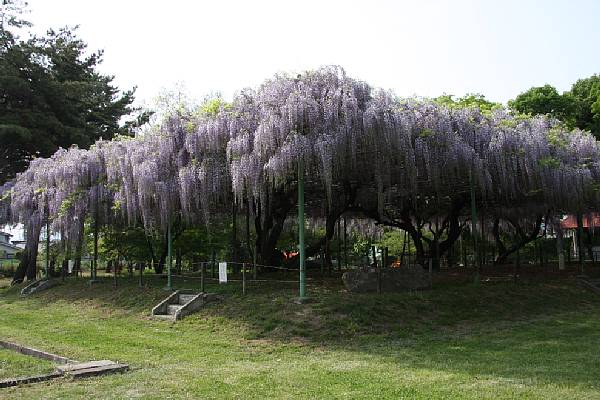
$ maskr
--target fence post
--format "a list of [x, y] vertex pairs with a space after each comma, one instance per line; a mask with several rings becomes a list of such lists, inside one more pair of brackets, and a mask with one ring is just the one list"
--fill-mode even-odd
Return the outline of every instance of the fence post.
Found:
[[298, 163], [298, 230], [299, 264], [299, 297], [302, 299], [306, 297], [306, 276], [305, 253], [305, 216], [304, 209], [305, 205], [304, 203], [305, 199], [304, 194], [304, 162], [301, 158]]
[[211, 277], [214, 278], [215, 278], [215, 273], [216, 253], [214, 249], [212, 249], [212, 254], [211, 271]]
[[432, 264], [433, 260], [431, 257], [429, 260], [429, 269], [428, 267], [429, 273], [429, 280], [430, 288], [432, 288]]
[[145, 264], [144, 262], [140, 262], [139, 264], [138, 262], [139, 272], [139, 286], [142, 287], [143, 287], [143, 272]]
[[382, 270], [381, 265], [377, 266], [376, 264], [377, 272], [377, 277], [378, 289], [377, 287], [378, 294], [381, 294], [382, 292]]
[[389, 248], [387, 247], [385, 247], [385, 260], [384, 267], [387, 267], [389, 262]]
[[167, 285], [165, 289], [172, 290], [172, 260], [173, 262], [172, 255], [172, 237], [171, 222], [169, 218], [167, 229]]
[[338, 218], [337, 223], [337, 242], [338, 246], [337, 253], [337, 266], [338, 272], [341, 272], [341, 268], [342, 260], [343, 255], [341, 249], [342, 245], [341, 224], [341, 218]]
[[584, 252], [582, 244], [583, 226], [583, 221], [581, 213], [576, 214], [577, 222], [577, 233], [576, 237], [577, 243], [577, 251], [579, 258], [580, 272], [583, 276], [585, 271], [584, 266]]
[[348, 269], [348, 258], [347, 237], [347, 219], [345, 215], [343, 218], [343, 237], [344, 257], [344, 264], [346, 269]]
[[114, 285], [116, 288], [117, 284], [117, 269], [119, 266], [119, 261], [116, 261], [113, 265], [113, 269]]
[[475, 268], [475, 278], [474, 280], [478, 285], [479, 281], [480, 268], [481, 264], [479, 256], [480, 254], [478, 246], [477, 228], [476, 226], [477, 218], [477, 214], [475, 192], [473, 173], [473, 169], [472, 166], [469, 172], [470, 195], [471, 205], [471, 224], [473, 240], [473, 248]]
[[375, 246], [371, 246], [372, 255], [373, 257], [373, 262], [376, 269], [378, 265], [377, 260], [376, 251]]
[[246, 263], [243, 263], [242, 266], [242, 285], [243, 295], [247, 294], [246, 293]]
[[48, 280], [49, 278], [49, 274], [50, 252], [50, 228], [49, 217], [48, 208], [46, 208], [46, 238], [45, 271], [45, 279]]
[[516, 263], [515, 268], [516, 268], [514, 276], [514, 280], [516, 284], [518, 276], [518, 275], [520, 271], [520, 251], [521, 250], [517, 249], [516, 256]]
[[202, 293], [206, 292], [205, 291], [205, 269], [206, 265], [205, 262], [201, 262], [201, 280], [200, 284], [201, 288], [200, 288]]

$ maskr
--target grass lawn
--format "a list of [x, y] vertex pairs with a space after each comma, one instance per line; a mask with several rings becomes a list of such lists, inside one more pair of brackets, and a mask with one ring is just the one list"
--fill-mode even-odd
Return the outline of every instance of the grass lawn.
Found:
[[0, 380], [9, 378], [28, 377], [52, 372], [55, 366], [52, 362], [29, 356], [20, 354], [11, 350], [3, 349], [0, 348]]
[[[293, 286], [249, 283], [248, 296], [242, 297], [234, 282], [222, 288], [212, 284], [207, 289], [229, 293], [226, 298], [177, 323], [151, 320], [148, 316], [151, 307], [164, 296], [164, 280], [148, 275], [149, 287], [139, 288], [135, 279], [121, 279], [116, 289], [108, 278], [103, 283], [89, 287], [81, 280], [69, 280], [66, 284], [24, 299], [18, 296], [18, 288], [0, 288], [0, 337], [78, 360], [109, 359], [131, 364], [129, 373], [79, 380], [59, 380], [0, 391], [2, 399], [150, 398], [300, 398], [479, 399], [483, 398], [580, 399], [600, 398], [600, 297], [581, 289], [568, 279], [525, 284], [501, 283], [476, 286], [468, 284], [447, 284], [430, 291], [416, 293], [359, 295], [346, 293], [335, 280], [308, 286], [314, 303], [299, 305], [289, 301], [296, 293]], [[190, 287], [195, 283], [175, 281], [176, 285]]]

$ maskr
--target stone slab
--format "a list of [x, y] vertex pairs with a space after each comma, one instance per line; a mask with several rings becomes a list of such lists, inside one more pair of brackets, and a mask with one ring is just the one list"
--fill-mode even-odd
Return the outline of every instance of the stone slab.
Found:
[[82, 378], [87, 377], [104, 375], [114, 373], [127, 371], [130, 367], [126, 364], [122, 364], [114, 363], [113, 364], [74, 370], [69, 372], [67, 375], [76, 378]]
[[78, 363], [71, 363], [63, 365], [57, 367], [57, 370], [64, 372], [70, 372], [85, 369], [103, 366], [112, 365], [116, 364], [115, 362], [108, 360], [100, 360], [98, 361], [93, 361]]

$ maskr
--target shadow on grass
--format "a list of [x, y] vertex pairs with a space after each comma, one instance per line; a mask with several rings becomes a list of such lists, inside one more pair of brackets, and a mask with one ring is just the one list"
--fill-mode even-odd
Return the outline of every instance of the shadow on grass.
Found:
[[310, 292], [316, 302], [303, 305], [293, 304], [289, 295], [276, 292], [256, 294], [249, 298], [235, 296], [204, 310], [198, 319], [209, 315], [224, 317], [248, 326], [247, 339], [265, 339], [286, 342], [300, 341], [313, 346], [367, 353], [409, 368], [444, 371], [479, 377], [525, 382], [537, 381], [555, 384], [575, 384], [599, 388], [600, 358], [596, 356], [600, 341], [600, 297], [581, 289], [568, 281], [553, 281], [529, 285], [506, 283], [477, 286], [473, 285], [449, 285], [432, 291], [397, 294], [350, 294], [339, 288], [312, 286]]
[[[504, 283], [477, 286], [469, 284], [447, 284], [430, 291], [393, 294], [351, 294], [344, 291], [337, 279], [314, 280], [309, 284], [309, 293], [315, 302], [299, 305], [290, 300], [297, 295], [294, 284], [248, 282], [248, 294], [242, 297], [239, 283], [224, 285], [207, 282], [207, 291], [226, 294], [225, 300], [208, 306], [186, 320], [177, 328], [179, 333], [191, 334], [210, 325], [213, 330], [221, 322], [229, 326], [239, 327], [238, 337], [245, 342], [266, 341], [282, 345], [299, 344], [327, 350], [341, 350], [378, 356], [382, 361], [415, 369], [437, 370], [488, 378], [525, 382], [537, 381], [556, 384], [581, 385], [599, 388], [600, 358], [596, 356], [600, 341], [600, 297], [579, 288], [572, 281], [558, 280], [528, 285]], [[152, 336], [149, 328], [145, 332], [143, 319], [157, 302], [167, 295], [162, 289], [166, 281], [161, 277], [145, 276], [146, 287], [139, 288], [137, 278], [121, 278], [115, 288], [110, 277], [104, 278], [100, 284], [88, 286], [86, 280], [69, 279], [65, 284], [25, 299], [18, 298], [19, 288], [0, 289], [0, 301], [7, 304], [23, 302], [40, 313], [66, 303], [75, 303], [112, 313], [124, 318], [133, 318], [140, 335]], [[190, 344], [165, 341], [153, 342], [156, 346], [165, 345], [161, 352], [180, 351]], [[175, 286], [198, 289], [200, 281], [176, 279]], [[171, 326], [167, 323], [153, 322], [151, 326]], [[114, 337], [115, 333], [105, 332], [105, 338]]]

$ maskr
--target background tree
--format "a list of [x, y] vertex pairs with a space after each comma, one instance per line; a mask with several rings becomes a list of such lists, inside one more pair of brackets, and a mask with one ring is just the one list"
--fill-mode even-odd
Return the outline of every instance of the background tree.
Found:
[[572, 87], [570, 93], [574, 103], [574, 118], [575, 126], [581, 129], [589, 130], [598, 138], [600, 138], [600, 75], [595, 74], [588, 78], [578, 80]]
[[575, 127], [592, 132], [598, 139], [600, 135], [600, 76], [595, 74], [587, 78], [581, 79], [573, 84], [570, 91], [560, 94], [552, 85], [545, 85], [541, 87], [533, 87], [522, 93], [513, 100], [509, 101], [509, 106], [512, 110], [529, 115], [548, 115], [558, 119], [567, 124], [571, 128]]
[[442, 105], [453, 108], [469, 108], [474, 107], [479, 108], [480, 111], [485, 112], [490, 112], [496, 109], [502, 108], [501, 104], [487, 100], [483, 94], [466, 94], [465, 96], [456, 98], [452, 95], [445, 94], [434, 99], [435, 102]]
[[576, 109], [574, 99], [569, 93], [559, 94], [557, 90], [552, 86], [547, 84], [540, 87], [533, 87], [517, 96], [514, 100], [510, 100], [508, 104], [510, 108], [521, 113], [531, 115], [548, 115], [556, 118], [566, 123], [572, 127], [575, 123], [574, 113]]
[[[124, 127], [120, 125], [121, 118], [133, 111], [131, 105], [134, 99], [134, 89], [121, 93], [113, 83], [114, 76], [100, 74], [97, 70], [102, 61], [102, 51], [89, 53], [85, 42], [76, 36], [76, 28], [64, 28], [57, 31], [51, 30], [43, 37], [32, 36], [29, 40], [19, 39], [17, 31], [32, 24], [19, 19], [27, 4], [17, 1], [3, 0], [0, 16], [1, 25], [0, 30], [0, 183], [12, 178], [17, 173], [23, 171], [33, 157], [49, 157], [60, 147], [67, 148], [74, 144], [86, 149], [99, 138], [110, 139], [118, 133], [126, 133], [136, 122], [131, 123]], [[143, 123], [147, 116], [143, 115], [137, 124]]]

